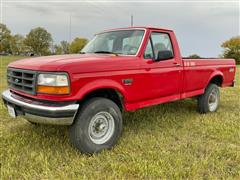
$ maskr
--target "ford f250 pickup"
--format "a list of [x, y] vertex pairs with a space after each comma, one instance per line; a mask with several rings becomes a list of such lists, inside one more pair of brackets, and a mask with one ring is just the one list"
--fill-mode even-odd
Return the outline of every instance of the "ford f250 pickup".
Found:
[[85, 46], [79, 54], [67, 55], [58, 55], [25, 59], [13, 62], [8, 65], [7, 74], [7, 79], [9, 88], [2, 93], [3, 100], [9, 112], [12, 117], [22, 116], [30, 122], [34, 123], [38, 123], [62, 125], [69, 125], [70, 140], [81, 152], [90, 154], [113, 147], [117, 142], [122, 130], [122, 112], [135, 110], [152, 105], [179, 100], [187, 98], [196, 97], [198, 101], [197, 108], [200, 113], [215, 112], [219, 106], [220, 96], [219, 87], [233, 86], [236, 67], [234, 59], [192, 59], [182, 58], [176, 38], [173, 31], [165, 29], [148, 27], [132, 27], [105, 31], [98, 34]]

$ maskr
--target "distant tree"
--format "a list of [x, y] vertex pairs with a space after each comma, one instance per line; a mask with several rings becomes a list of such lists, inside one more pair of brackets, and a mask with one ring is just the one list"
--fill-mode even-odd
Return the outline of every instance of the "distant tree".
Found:
[[224, 42], [221, 46], [221, 47], [225, 49], [224, 50], [223, 57], [226, 58], [231, 58], [235, 59], [237, 64], [240, 64], [240, 36], [235, 36], [237, 37], [232, 37], [232, 38]]
[[66, 41], [61, 41], [60, 44], [62, 49], [62, 53], [65, 54], [69, 54], [69, 47], [70, 49], [69, 45], [70, 46], [68, 42]]
[[0, 24], [0, 53], [11, 53], [11, 44], [10, 46], [12, 36], [11, 35], [11, 31], [9, 30], [5, 24]]
[[17, 55], [25, 55], [29, 50], [27, 46], [26, 46], [24, 42], [25, 40], [24, 36], [20, 35], [21, 34], [17, 34], [13, 36], [12, 35], [11, 42], [11, 50], [12, 54]]
[[69, 50], [70, 48], [70, 53], [79, 53], [84, 46], [85, 46], [88, 41], [87, 39], [83, 38], [75, 38], [74, 40], [70, 45]]
[[50, 54], [50, 50], [49, 49], [51, 45], [52, 39], [52, 37], [50, 33], [46, 30], [44, 28], [38, 27], [39, 28], [32, 29], [27, 35], [25, 40], [25, 44], [29, 47], [32, 52], [37, 55], [46, 55]]
[[196, 59], [202, 58], [200, 56], [196, 54], [193, 54], [189, 56], [189, 58]]
[[54, 45], [54, 54], [63, 54], [63, 50], [61, 46], [62, 45], [56, 45], [58, 44]]
[[68, 42], [66, 41], [61, 41], [59, 45], [58, 44], [54, 45], [54, 54], [69, 54], [69, 46], [70, 46]]

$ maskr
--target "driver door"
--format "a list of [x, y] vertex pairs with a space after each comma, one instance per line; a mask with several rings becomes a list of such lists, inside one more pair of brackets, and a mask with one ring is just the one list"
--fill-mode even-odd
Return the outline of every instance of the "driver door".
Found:
[[[143, 58], [141, 62], [141, 68], [143, 72], [143, 76], [142, 77], [144, 84], [142, 87], [146, 99], [153, 100], [155, 99], [155, 104], [167, 101], [175, 100], [180, 99], [181, 86], [181, 79], [182, 67], [176, 65], [177, 59], [175, 57], [170, 35], [164, 32], [155, 32], [155, 31], [150, 34], [147, 45], [144, 52]], [[158, 52], [165, 51], [163, 50], [168, 50], [172, 52], [173, 58], [168, 59], [159, 61], [153, 60], [158, 56]]]

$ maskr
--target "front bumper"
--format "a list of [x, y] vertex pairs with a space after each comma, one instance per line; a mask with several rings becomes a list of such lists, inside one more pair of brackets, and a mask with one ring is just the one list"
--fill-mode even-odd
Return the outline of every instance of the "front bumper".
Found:
[[13, 93], [9, 90], [7, 90], [2, 93], [2, 97], [5, 105], [9, 105], [13, 107], [14, 107], [17, 116], [23, 115], [25, 119], [26, 119], [31, 122], [43, 124], [65, 125], [70, 125], [73, 123], [74, 119], [79, 107], [79, 104], [73, 103], [68, 104], [56, 103], [52, 104], [41, 102], [31, 99], [26, 98]]

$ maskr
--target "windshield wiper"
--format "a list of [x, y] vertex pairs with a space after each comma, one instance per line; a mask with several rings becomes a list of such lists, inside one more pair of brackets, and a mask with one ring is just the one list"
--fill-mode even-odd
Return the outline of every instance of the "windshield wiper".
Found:
[[118, 55], [118, 53], [116, 53], [108, 51], [96, 51], [93, 53], [98, 53], [107, 54], [111, 54]]
[[87, 54], [84, 52], [79, 52], [79, 54]]

